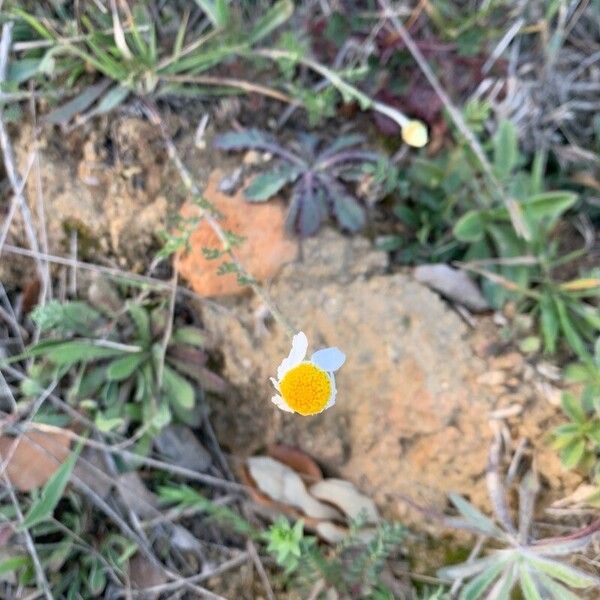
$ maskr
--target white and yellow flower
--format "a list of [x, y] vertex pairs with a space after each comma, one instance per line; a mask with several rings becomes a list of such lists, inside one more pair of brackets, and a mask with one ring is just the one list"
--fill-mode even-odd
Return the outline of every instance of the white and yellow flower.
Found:
[[314, 353], [309, 360], [305, 360], [308, 345], [308, 341], [304, 332], [300, 332], [293, 337], [291, 350], [287, 358], [282, 361], [277, 370], [277, 379], [270, 378], [278, 394], [272, 397], [272, 402], [281, 409], [288, 412], [295, 412], [305, 416], [317, 414], [334, 405], [336, 397], [336, 390], [334, 373], [344, 364], [346, 356], [337, 348], [332, 347], [319, 350]]

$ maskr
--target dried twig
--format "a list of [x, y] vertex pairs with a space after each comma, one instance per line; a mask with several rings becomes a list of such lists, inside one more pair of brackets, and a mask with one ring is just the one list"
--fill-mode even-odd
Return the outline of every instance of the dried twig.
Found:
[[382, 9], [411, 54], [419, 67], [442, 102], [452, 120], [471, 148], [483, 171], [486, 176], [489, 189], [492, 194], [500, 198], [506, 205], [515, 231], [522, 232], [523, 228], [513, 211], [510, 210], [509, 200], [506, 196], [503, 187], [495, 175], [492, 167], [481, 145], [465, 121], [462, 114], [454, 104], [444, 89], [410, 34], [392, 10], [388, 0], [378, 0]]
[[[36, 549], [32, 537], [27, 529], [23, 527], [22, 532], [26, 546], [32, 560], [34, 567], [37, 583], [40, 590], [48, 600], [54, 600]], [[3, 472], [2, 477], [15, 511], [18, 520], [21, 525], [24, 523], [24, 518], [17, 498], [13, 487], [6, 474]]]
[[[6, 173], [22, 215], [25, 232], [29, 245], [34, 252], [39, 253], [39, 248], [37, 237], [28, 205], [23, 193], [23, 181], [17, 170], [15, 158], [13, 150], [3, 117], [2, 105], [0, 105], [0, 141]], [[0, 84], [5, 82], [8, 63], [8, 55], [12, 39], [13, 22], [8, 22], [3, 25], [0, 41]], [[49, 278], [48, 267], [44, 268], [38, 256], [35, 262], [41, 279]]]
[[267, 596], [268, 600], [275, 600], [275, 597], [267, 575], [252, 539], [248, 539], [246, 545], [247, 551], [251, 558], [261, 580], [265, 592]]

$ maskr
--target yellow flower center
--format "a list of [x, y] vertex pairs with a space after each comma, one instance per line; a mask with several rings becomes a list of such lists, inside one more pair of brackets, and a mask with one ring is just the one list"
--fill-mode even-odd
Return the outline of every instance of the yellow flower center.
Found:
[[331, 382], [326, 372], [309, 362], [304, 362], [289, 370], [284, 376], [279, 383], [281, 395], [291, 409], [304, 416], [316, 414], [322, 411], [329, 400], [331, 393]]

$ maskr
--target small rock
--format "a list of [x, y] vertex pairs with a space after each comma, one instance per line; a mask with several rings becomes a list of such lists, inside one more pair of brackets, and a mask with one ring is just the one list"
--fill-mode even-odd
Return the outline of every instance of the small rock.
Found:
[[196, 436], [189, 427], [182, 425], [171, 425], [164, 428], [154, 441], [158, 451], [162, 453], [168, 461], [181, 467], [196, 471], [202, 472], [207, 470], [211, 463], [211, 456], [198, 440]]
[[543, 361], [537, 364], [536, 367], [537, 372], [545, 378], [551, 381], [560, 381], [561, 377], [561, 372], [560, 368], [553, 364], [548, 362]]
[[506, 377], [504, 372], [500, 370], [490, 370], [480, 375], [477, 379], [477, 383], [488, 386], [493, 387], [502, 385], [505, 381]]
[[261, 162], [261, 155], [258, 151], [254, 150], [249, 150], [244, 156], [242, 161], [244, 165], [255, 165]]
[[[129, 576], [131, 585], [134, 589], [141, 590], [163, 584], [167, 582], [167, 575], [156, 565], [143, 555], [138, 553], [129, 562]], [[146, 592], [144, 596], [147, 600], [157, 598], [161, 595], [157, 592]]]
[[158, 499], [144, 484], [139, 474], [134, 471], [123, 474], [119, 476], [116, 483], [120, 494], [124, 504], [136, 514], [140, 518], [147, 518], [156, 517], [159, 513], [157, 508], [158, 504]]
[[[274, 199], [262, 204], [250, 204], [245, 201], [241, 189], [233, 196], [228, 196], [219, 191], [218, 186], [223, 174], [216, 169], [211, 175], [203, 195], [223, 216], [219, 223], [223, 230], [231, 231], [245, 239], [235, 250], [237, 257], [249, 274], [260, 281], [265, 281], [273, 277], [285, 263], [293, 261], [297, 257], [298, 247], [296, 242], [285, 235], [285, 209], [282, 203]], [[176, 267], [182, 276], [187, 279], [196, 293], [202, 296], [220, 296], [241, 294], [247, 287], [239, 284], [236, 273], [218, 274], [219, 266], [231, 260], [226, 256], [221, 256], [215, 259], [206, 258], [202, 249], [222, 250], [222, 245], [217, 235], [207, 221], [202, 219], [189, 237], [190, 250], [178, 254], [176, 258]], [[185, 219], [200, 217], [203, 210], [192, 202], [187, 202], [181, 209], [181, 216]]]
[[417, 281], [426, 285], [441, 294], [448, 299], [459, 303], [471, 310], [477, 312], [488, 310], [489, 306], [487, 302], [476, 285], [465, 272], [451, 267], [445, 264], [435, 264], [431, 265], [420, 265], [414, 269], [414, 275]]
[[494, 357], [490, 359], [489, 364], [493, 370], [505, 370], [515, 372], [520, 372], [523, 366], [524, 359], [519, 352], [511, 352], [510, 353]]
[[553, 385], [546, 381], [535, 381], [535, 386], [538, 391], [551, 405], [556, 407], [560, 407], [561, 403], [562, 394], [562, 390]]

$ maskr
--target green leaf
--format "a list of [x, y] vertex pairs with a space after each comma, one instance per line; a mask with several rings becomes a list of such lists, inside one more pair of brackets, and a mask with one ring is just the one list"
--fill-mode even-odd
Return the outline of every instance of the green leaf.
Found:
[[229, 8], [227, 4], [227, 0], [195, 0], [196, 4], [204, 11], [206, 15], [215, 27], [223, 28], [226, 27], [229, 21]]
[[552, 578], [560, 581], [574, 588], [586, 588], [600, 583], [599, 579], [582, 571], [560, 562], [551, 560], [543, 559], [534, 555], [527, 554], [527, 562], [538, 570], [544, 572]]
[[464, 214], [456, 223], [453, 229], [454, 236], [459, 240], [465, 242], [475, 242], [481, 240], [484, 234], [485, 228], [481, 213], [479, 211], [471, 210]]
[[204, 348], [206, 344], [206, 337], [205, 333], [202, 329], [192, 326], [183, 326], [176, 329], [172, 337], [173, 341], [176, 342], [200, 348]]
[[295, 180], [299, 174], [299, 169], [291, 165], [285, 165], [276, 169], [260, 174], [254, 178], [250, 185], [245, 190], [244, 195], [247, 200], [253, 202], [262, 202], [267, 200], [277, 193], [287, 184]]
[[140, 353], [138, 354], [131, 354], [116, 359], [109, 364], [106, 371], [107, 379], [111, 381], [122, 381], [133, 375], [137, 369], [144, 361], [148, 356], [144, 353]]
[[553, 191], [533, 195], [526, 199], [522, 205], [525, 214], [534, 221], [538, 221], [542, 219], [549, 219], [550, 223], [554, 223], [557, 219], [577, 201], [577, 194], [566, 191]]
[[554, 304], [551, 297], [543, 293], [540, 300], [540, 322], [541, 330], [544, 341], [544, 348], [547, 353], [555, 354], [559, 330], [559, 318]]
[[147, 310], [139, 304], [134, 302], [127, 302], [127, 309], [136, 328], [137, 334], [145, 347], [151, 342], [151, 334], [152, 336], [150, 321], [150, 317]]
[[43, 118], [43, 122], [51, 124], [64, 124], [70, 121], [74, 117], [82, 112], [86, 109], [101, 96], [110, 84], [110, 80], [104, 79], [97, 84], [88, 86], [76, 97], [48, 113]]
[[351, 232], [357, 232], [364, 226], [366, 217], [364, 209], [360, 205], [353, 197], [348, 194], [341, 196], [336, 195], [332, 197], [333, 201], [333, 212], [340, 226], [344, 229]]
[[25, 566], [29, 566], [31, 563], [31, 559], [26, 555], [16, 555], [4, 559], [0, 561], [0, 574], [10, 573], [19, 569]]
[[86, 303], [77, 301], [63, 303], [53, 300], [43, 305], [38, 306], [31, 312], [31, 317], [43, 333], [51, 330], [61, 334], [68, 333], [75, 333], [81, 335], [90, 335], [96, 324], [100, 321], [101, 317], [100, 313]]
[[174, 403], [185, 410], [191, 410], [195, 404], [195, 395], [193, 387], [187, 379], [180, 375], [173, 369], [165, 365], [163, 373], [163, 387], [170, 403]]
[[98, 412], [95, 417], [94, 422], [99, 431], [103, 432], [107, 432], [112, 431], [117, 428], [124, 424], [124, 419], [121, 417], [111, 417], [105, 416], [103, 412]]
[[576, 354], [585, 359], [589, 356], [582, 339], [570, 320], [565, 304], [561, 299], [555, 297], [554, 299], [558, 314], [561, 328], [570, 347]]
[[563, 392], [561, 400], [561, 405], [565, 413], [574, 421], [580, 424], [585, 423], [588, 417], [582, 406], [580, 401], [570, 392]]
[[94, 115], [99, 115], [107, 113], [113, 110], [125, 101], [131, 92], [125, 87], [118, 85], [108, 91], [102, 98], [91, 112]]
[[576, 467], [581, 461], [584, 455], [586, 446], [585, 441], [581, 439], [575, 439], [565, 447], [563, 449], [560, 453], [560, 457], [565, 467], [571, 469]]
[[294, 5], [292, 0], [278, 0], [253, 27], [248, 37], [247, 44], [252, 45], [259, 41], [268, 35], [274, 30], [288, 20], [294, 12]]
[[151, 418], [151, 422], [154, 427], [160, 430], [167, 426], [171, 422], [172, 418], [171, 411], [167, 402], [161, 402], [157, 408], [153, 412]]
[[90, 360], [115, 357], [123, 355], [126, 351], [124, 348], [114, 347], [107, 345], [103, 345], [101, 341], [95, 340], [80, 339], [66, 342], [62, 341], [48, 341], [40, 342], [29, 348], [21, 355], [11, 357], [10, 361], [21, 360], [25, 358], [44, 356], [48, 361], [60, 366], [66, 366]]
[[543, 600], [543, 599], [538, 590], [534, 581], [525, 565], [521, 565], [520, 570], [520, 586], [525, 600]]
[[484, 533], [492, 537], [496, 537], [502, 534], [498, 527], [494, 524], [492, 520], [487, 517], [471, 504], [459, 495], [451, 492], [449, 495], [451, 501], [465, 519], [474, 527]]
[[476, 600], [483, 597], [485, 592], [506, 566], [506, 559], [499, 559], [498, 562], [490, 566], [464, 586], [461, 591], [460, 600]]
[[494, 144], [494, 167], [499, 178], [503, 179], [509, 176], [517, 165], [518, 159], [518, 139], [515, 126], [509, 120], [503, 120], [500, 124], [493, 140]]
[[20, 526], [20, 530], [28, 529], [39, 523], [43, 522], [51, 516], [62, 495], [69, 480], [82, 446], [81, 442], [44, 486], [39, 497], [34, 501]]
[[[551, 594], [550, 598], [553, 600], [581, 600], [581, 596], [575, 594], [562, 585], [543, 573], [537, 572], [536, 576], [544, 590]], [[542, 600], [546, 600], [545, 596]]]

